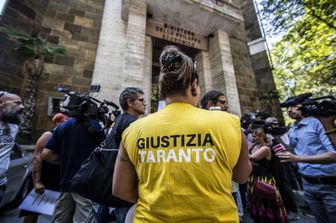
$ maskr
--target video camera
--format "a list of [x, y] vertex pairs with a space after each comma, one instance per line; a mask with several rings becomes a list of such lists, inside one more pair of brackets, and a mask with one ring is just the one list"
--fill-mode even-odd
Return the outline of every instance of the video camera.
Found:
[[262, 128], [266, 134], [276, 135], [280, 136], [286, 133], [287, 129], [286, 126], [285, 126], [281, 124], [277, 121], [273, 121], [257, 120], [253, 120], [252, 123], [252, 127], [253, 129], [258, 128]]
[[303, 106], [299, 108], [302, 112], [302, 115], [306, 117], [309, 116], [326, 116], [335, 115], [336, 113], [336, 101], [335, 97], [330, 95], [316, 98], [311, 98], [312, 94], [313, 93], [307, 93], [288, 98], [285, 102], [280, 104], [281, 107], [286, 107], [293, 106], [299, 104]]
[[[97, 99], [90, 96], [89, 93], [100, 92], [100, 85], [91, 85], [89, 91], [84, 94], [80, 94], [74, 91], [68, 89], [62, 88], [57, 88], [56, 91], [66, 94], [65, 99], [61, 107], [62, 111], [69, 116], [74, 117], [80, 120], [87, 118], [97, 119], [95, 120], [102, 122], [105, 126], [109, 124], [111, 112], [116, 118], [120, 113], [119, 106], [112, 102], [105, 100], [101, 101]], [[113, 107], [114, 111], [110, 112], [108, 105], [109, 106]]]
[[[244, 115], [241, 119], [241, 125], [244, 129], [248, 129], [250, 127], [253, 129], [257, 128], [261, 128], [265, 131], [263, 132], [273, 135], [283, 135], [287, 130], [286, 126], [283, 125], [276, 120], [270, 119], [271, 120], [266, 119], [270, 116], [265, 112], [261, 111], [257, 111], [257, 113], [249, 113]], [[256, 117], [260, 117], [262, 119], [257, 119]], [[259, 115], [262, 114], [266, 114], [262, 116]]]

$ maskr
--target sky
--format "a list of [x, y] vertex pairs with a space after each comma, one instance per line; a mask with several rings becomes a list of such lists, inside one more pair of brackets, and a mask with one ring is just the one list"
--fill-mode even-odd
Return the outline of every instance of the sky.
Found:
[[[279, 34], [276, 36], [268, 36], [264, 31], [263, 34], [265, 36], [269, 49], [273, 49], [272, 48], [276, 43], [277, 42], [281, 40], [282, 36], [283, 35]], [[262, 0], [254, 0], [255, 6], [259, 7], [257, 9], [256, 7], [257, 14], [260, 13], [261, 13], [260, 10], [262, 7], [261, 8], [260, 1]], [[260, 15], [259, 17], [259, 24], [264, 27], [263, 28], [261, 27], [263, 30], [261, 31], [265, 30], [268, 25], [271, 25], [269, 24], [265, 24], [265, 22], [262, 23], [260, 20]]]
[[8, 0], [0, 0], [0, 15], [2, 15], [4, 7], [7, 1]]

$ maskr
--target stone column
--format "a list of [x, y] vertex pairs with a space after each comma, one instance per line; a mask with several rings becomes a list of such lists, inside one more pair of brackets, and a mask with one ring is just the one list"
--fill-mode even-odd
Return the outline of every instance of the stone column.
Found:
[[212, 87], [223, 92], [226, 96], [228, 100], [229, 111], [241, 117], [241, 110], [238, 92], [238, 89], [236, 81], [233, 62], [231, 52], [230, 45], [230, 41], [228, 33], [218, 30], [213, 38], [209, 39], [209, 59], [211, 68], [212, 82]]
[[208, 52], [202, 51], [196, 55], [197, 67], [197, 71], [199, 75], [200, 81], [201, 92], [202, 96], [208, 91], [212, 89], [213, 89], [212, 84], [210, 64]]
[[128, 21], [126, 37], [126, 44], [124, 56], [123, 69], [123, 84], [122, 82], [123, 87], [134, 86], [143, 87], [144, 81], [145, 63], [145, 47], [146, 43], [145, 39], [146, 33], [146, 14], [147, 8], [146, 4], [144, 0], [131, 0], [129, 4], [128, 13]]
[[126, 45], [125, 38], [126, 22], [123, 20], [121, 15], [122, 11], [122, 1], [117, 1], [105, 0], [104, 10], [100, 32], [94, 70], [92, 80], [92, 84], [98, 84], [102, 85], [102, 91], [96, 96], [100, 99], [112, 100], [113, 102], [118, 103], [119, 95], [121, 91], [121, 87], [123, 76], [122, 77], [123, 61], [123, 53]]
[[152, 77], [152, 52], [152, 38], [148, 36], [146, 36], [145, 43], [145, 51], [144, 70], [144, 74], [143, 85], [142, 87], [145, 93], [145, 96], [147, 103], [146, 109], [148, 113], [149, 112], [151, 111], [151, 102], [150, 104], [151, 97]]

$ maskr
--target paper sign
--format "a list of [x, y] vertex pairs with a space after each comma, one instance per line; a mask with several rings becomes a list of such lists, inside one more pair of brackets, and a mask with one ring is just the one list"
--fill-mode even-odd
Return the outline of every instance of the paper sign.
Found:
[[47, 215], [52, 215], [54, 211], [55, 205], [56, 207], [56, 202], [60, 195], [60, 192], [53, 191], [49, 190], [45, 190], [43, 194], [36, 193], [34, 189], [33, 189], [23, 201], [20, 205], [19, 208], [25, 210]]

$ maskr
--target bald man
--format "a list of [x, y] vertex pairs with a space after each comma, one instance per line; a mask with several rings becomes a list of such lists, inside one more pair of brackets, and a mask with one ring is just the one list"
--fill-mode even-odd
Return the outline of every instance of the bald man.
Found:
[[18, 95], [10, 93], [4, 91], [0, 91], [0, 203], [2, 199], [6, 188], [7, 178], [7, 171], [9, 166], [10, 160], [10, 153], [15, 143], [15, 138], [19, 130], [19, 125], [21, 121], [20, 115], [24, 107], [22, 103], [22, 99]]

